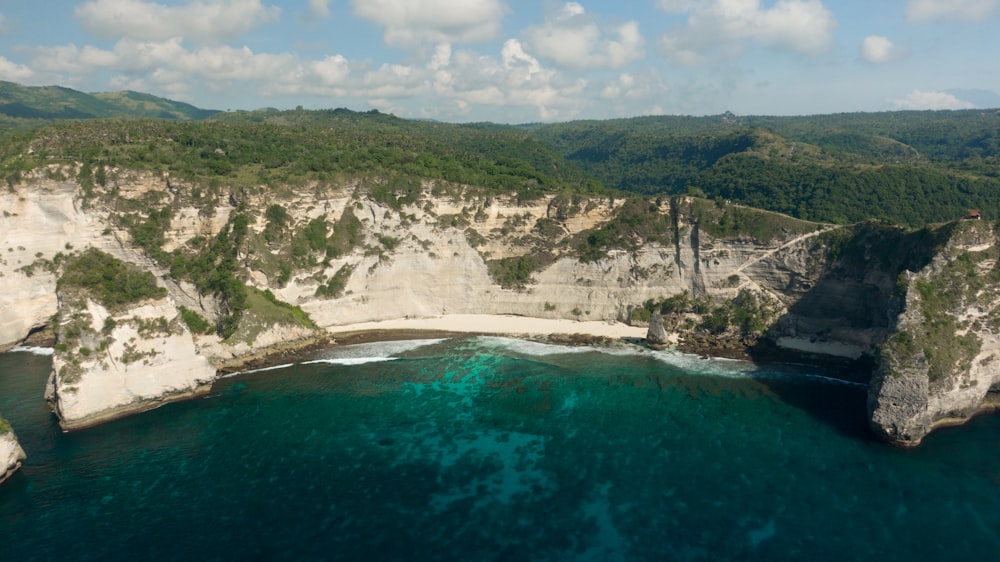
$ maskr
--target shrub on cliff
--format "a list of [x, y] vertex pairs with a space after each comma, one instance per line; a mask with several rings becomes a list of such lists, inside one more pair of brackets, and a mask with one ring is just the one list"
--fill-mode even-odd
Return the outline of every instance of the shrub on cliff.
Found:
[[67, 260], [63, 273], [58, 282], [59, 288], [76, 287], [87, 290], [97, 301], [109, 308], [132, 303], [151, 298], [164, 298], [167, 294], [166, 289], [158, 286], [153, 274], [138, 267], [124, 262], [95, 248], [89, 248], [79, 255]]

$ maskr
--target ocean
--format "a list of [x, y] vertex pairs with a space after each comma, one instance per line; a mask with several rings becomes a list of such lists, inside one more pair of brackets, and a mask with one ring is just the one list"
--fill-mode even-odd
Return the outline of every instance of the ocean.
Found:
[[966, 560], [994, 558], [1000, 550], [1000, 416], [981, 416], [963, 427], [937, 431], [917, 450], [899, 450], [873, 440], [864, 422], [865, 388], [800, 366], [762, 366], [626, 347], [605, 349], [554, 346], [492, 336], [350, 345], [303, 355], [298, 363], [220, 379], [209, 395], [78, 432], [62, 434], [41, 397], [51, 358], [26, 352], [0, 354], [0, 411], [13, 425], [29, 457], [21, 471], [0, 488], [0, 560], [608, 560]]

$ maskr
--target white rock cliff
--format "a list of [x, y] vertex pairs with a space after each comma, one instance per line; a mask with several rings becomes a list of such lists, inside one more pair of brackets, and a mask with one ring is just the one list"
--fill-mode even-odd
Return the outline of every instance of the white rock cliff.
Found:
[[[0, 485], [11, 476], [21, 467], [22, 461], [26, 459], [25, 453], [19, 444], [13, 431], [0, 432]], [[0, 424], [6, 423], [0, 418]]]
[[[748, 235], [712, 236], [706, 223], [729, 204], [696, 206], [689, 198], [649, 204], [653, 216], [673, 223], [661, 240], [609, 251], [601, 258], [581, 261], [575, 252], [593, 230], [609, 223], [623, 204], [603, 197], [567, 203], [551, 197], [523, 204], [513, 196], [485, 196], [455, 185], [449, 195], [428, 182], [417, 204], [395, 207], [373, 200], [358, 184], [244, 192], [240, 209], [247, 213], [254, 242], [239, 248], [240, 273], [247, 284], [303, 309], [320, 331], [375, 321], [460, 314], [495, 314], [625, 323], [643, 303], [687, 292], [695, 296], [730, 300], [742, 290], [763, 294], [779, 305], [779, 318], [765, 334], [769, 340], [788, 349], [850, 358], [878, 356], [879, 345], [900, 330], [921, 322], [912, 282], [903, 316], [892, 305], [899, 272], [924, 266], [878, 255], [872, 248], [897, 244], [879, 230], [790, 222], [763, 240]], [[77, 343], [56, 353], [47, 395], [64, 428], [78, 428], [207, 390], [218, 367], [289, 339], [304, 339], [316, 333], [312, 328], [247, 314], [238, 337], [192, 336], [178, 318], [178, 304], [216, 320], [219, 306], [210, 295], [199, 295], [191, 284], [174, 279], [134, 245], [117, 208], [142, 209], [148, 195], [173, 210], [162, 249], [197, 251], [194, 240], [212, 239], [238, 211], [229, 197], [195, 201], [175, 179], [170, 190], [158, 175], [117, 170], [116, 183], [86, 200], [73, 182], [52, 182], [39, 172], [0, 197], [8, 212], [0, 220], [5, 237], [0, 253], [0, 307], [13, 312], [0, 318], [0, 350], [16, 345], [31, 330], [57, 319], [56, 331], [76, 321], [85, 327]], [[969, 297], [952, 315], [980, 341], [975, 355], [953, 372], [925, 384], [920, 379], [894, 390], [897, 379], [881, 377], [873, 388], [873, 425], [890, 441], [917, 439], [941, 420], [962, 417], [979, 408], [995, 385], [1000, 340], [985, 327], [995, 305], [982, 294]], [[74, 252], [91, 246], [152, 272], [170, 297], [113, 312], [82, 296], [56, 292], [55, 255]], [[288, 257], [290, 239], [316, 218], [332, 226], [350, 213], [358, 222], [357, 240], [345, 252], [314, 253], [282, 278], [276, 263]], [[542, 254], [550, 258], [520, 285], [501, 286], [490, 272], [499, 262]], [[264, 243], [265, 209], [279, 203], [290, 217], [283, 241]], [[963, 252], [995, 245], [984, 239], [963, 246]], [[316, 290], [336, 279], [343, 285], [323, 296]], [[854, 250], [829, 250], [832, 243]], [[903, 430], [881, 431], [897, 423]]]

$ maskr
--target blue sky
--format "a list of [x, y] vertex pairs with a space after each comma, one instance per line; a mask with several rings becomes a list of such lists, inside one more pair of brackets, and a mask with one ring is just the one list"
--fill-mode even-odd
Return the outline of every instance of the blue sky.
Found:
[[903, 109], [950, 109], [1000, 106], [1000, 0], [581, 0], [576, 2], [509, 0], [87, 0], [0, 0], [0, 79], [33, 85], [57, 84], [91, 92], [131, 89], [218, 109], [277, 107], [377, 109], [406, 117], [457, 121], [533, 122], [659, 114], [767, 114], [784, 115]]

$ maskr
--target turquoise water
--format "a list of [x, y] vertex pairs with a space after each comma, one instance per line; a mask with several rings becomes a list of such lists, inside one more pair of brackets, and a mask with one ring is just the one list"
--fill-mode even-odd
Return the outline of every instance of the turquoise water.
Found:
[[71, 434], [62, 434], [44, 408], [41, 394], [50, 359], [26, 353], [0, 354], [0, 410], [12, 423], [30, 457], [22, 471], [0, 488], [0, 557], [4, 560], [777, 560], [969, 560], [995, 557], [1000, 540], [1000, 416], [983, 416], [964, 427], [937, 432], [917, 451], [896, 450], [871, 440], [864, 425], [864, 389], [802, 371], [756, 369], [745, 363], [701, 360], [635, 349], [606, 352], [545, 346], [494, 337], [434, 341], [385, 343], [330, 350], [301, 359], [311, 362], [219, 380], [211, 395]]

